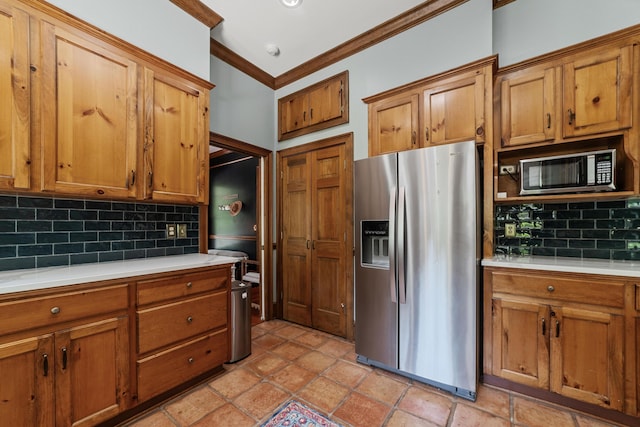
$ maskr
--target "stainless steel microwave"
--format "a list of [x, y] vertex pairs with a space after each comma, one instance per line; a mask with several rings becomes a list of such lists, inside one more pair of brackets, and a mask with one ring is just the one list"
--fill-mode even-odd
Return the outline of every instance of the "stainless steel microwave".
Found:
[[526, 159], [520, 160], [520, 170], [521, 186], [520, 195], [530, 195], [581, 192], [587, 192], [610, 191], [615, 190], [616, 150], [612, 149], [603, 150], [563, 155]]

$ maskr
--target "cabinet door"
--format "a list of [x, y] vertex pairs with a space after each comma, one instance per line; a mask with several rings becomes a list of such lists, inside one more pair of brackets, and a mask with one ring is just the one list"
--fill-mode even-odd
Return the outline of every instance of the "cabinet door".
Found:
[[137, 65], [132, 61], [102, 47], [44, 21], [42, 25], [42, 65], [43, 99], [41, 103], [43, 130], [43, 190], [72, 194], [121, 198], [136, 196], [135, 181], [136, 172], [137, 114]]
[[584, 135], [621, 129], [630, 127], [632, 123], [631, 114], [631, 85], [632, 75], [631, 46], [612, 50], [569, 63], [564, 65], [564, 124], [563, 128], [565, 137]]
[[469, 140], [474, 140], [480, 142], [484, 142], [484, 75], [480, 74], [472, 78], [462, 79], [451, 84], [431, 89], [424, 90], [424, 109], [425, 139], [428, 144], [441, 144]]
[[555, 71], [553, 67], [545, 70], [530, 72], [518, 77], [504, 79], [501, 84], [501, 108], [502, 146], [514, 146], [551, 140], [555, 137], [554, 99]]
[[320, 123], [340, 117], [342, 114], [342, 80], [333, 80], [309, 93], [309, 125]]
[[305, 93], [298, 96], [294, 97], [285, 102], [280, 105], [281, 111], [280, 110], [281, 120], [281, 133], [283, 134], [303, 128], [307, 125], [307, 112], [309, 108], [309, 97], [307, 93]]
[[615, 410], [622, 410], [623, 406], [624, 374], [623, 367], [624, 341], [624, 320], [622, 316], [608, 313], [564, 307], [553, 307], [551, 317], [551, 367], [550, 371], [551, 391], [573, 398]]
[[310, 181], [311, 177], [310, 154], [304, 153], [298, 155], [288, 156], [283, 159], [282, 196], [282, 205], [286, 211], [282, 216], [283, 266], [283, 309], [284, 319], [311, 327], [311, 219], [312, 201]]
[[92, 426], [111, 418], [126, 409], [129, 397], [129, 362], [128, 321], [127, 317], [119, 317], [75, 327], [55, 334], [56, 367], [56, 424], [62, 426]]
[[512, 381], [539, 388], [549, 388], [549, 331], [548, 322], [549, 310], [548, 306], [531, 302], [526, 302], [498, 299], [493, 299], [493, 318], [492, 322], [493, 346], [493, 374]]
[[0, 142], [0, 189], [10, 190], [19, 189], [30, 189], [30, 94], [29, 45], [29, 17], [27, 13], [18, 9], [4, 5], [0, 5], [0, 94]]
[[408, 93], [378, 102], [369, 105], [369, 156], [403, 151], [418, 147], [419, 113], [419, 94]]
[[312, 242], [311, 246], [312, 284], [312, 327], [340, 336], [346, 336], [346, 269], [344, 256], [347, 252], [346, 237], [346, 216], [343, 208], [345, 197], [345, 145], [339, 145], [312, 152], [311, 160], [312, 170], [311, 186], [312, 205], [311, 222]]
[[8, 426], [35, 426], [52, 427], [54, 423], [54, 398], [53, 394], [54, 384], [54, 372], [53, 341], [52, 335], [46, 335], [0, 344], [0, 370], [2, 377], [0, 384], [0, 418], [2, 424]]
[[208, 124], [208, 92], [201, 88], [190, 86], [185, 82], [178, 82], [146, 68], [145, 73], [145, 197], [161, 201], [166, 201], [192, 203], [205, 202], [205, 180], [208, 170]]

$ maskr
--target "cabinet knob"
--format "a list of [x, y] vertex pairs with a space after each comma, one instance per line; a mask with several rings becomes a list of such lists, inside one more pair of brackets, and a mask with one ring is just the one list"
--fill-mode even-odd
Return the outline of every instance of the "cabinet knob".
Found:
[[60, 313], [60, 308], [56, 306], [51, 308], [50, 312], [55, 315]]
[[189, 357], [191, 358], [188, 358], [188, 363], [191, 364], [194, 362], [194, 358], [193, 357]]
[[547, 288], [547, 289], [549, 292], [553, 292], [555, 290], [554, 286], [550, 285]]
[[188, 323], [192, 323], [193, 321], [193, 320], [192, 316], [188, 316], [186, 320]]
[[187, 288], [191, 288], [192, 286], [192, 282], [188, 282], [186, 285]]

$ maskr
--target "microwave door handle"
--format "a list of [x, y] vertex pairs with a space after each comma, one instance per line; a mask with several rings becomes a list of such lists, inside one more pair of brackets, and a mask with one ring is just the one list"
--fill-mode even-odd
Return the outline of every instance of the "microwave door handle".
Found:
[[397, 303], [397, 295], [396, 261], [395, 257], [396, 247], [395, 235], [396, 213], [396, 206], [397, 188], [392, 186], [389, 199], [389, 247], [388, 251], [389, 259], [389, 282], [391, 298], [391, 302]]
[[539, 181], [538, 186], [539, 189], [543, 189], [543, 182], [544, 168], [542, 162], [539, 162], [539, 172], [538, 177]]
[[397, 259], [398, 267], [398, 283], [399, 295], [398, 299], [400, 304], [406, 304], [406, 292], [405, 269], [405, 235], [406, 237], [405, 228], [405, 210], [406, 206], [405, 187], [401, 186], [399, 191], [398, 206], [398, 216], [397, 245], [398, 261]]

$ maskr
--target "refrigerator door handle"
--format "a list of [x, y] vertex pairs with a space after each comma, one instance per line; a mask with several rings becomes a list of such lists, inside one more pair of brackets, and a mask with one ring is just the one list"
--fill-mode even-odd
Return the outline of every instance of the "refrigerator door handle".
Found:
[[397, 191], [396, 187], [392, 187], [390, 192], [389, 205], [389, 258], [390, 284], [391, 302], [397, 303], [396, 272], [395, 245], [396, 247], [395, 236], [396, 210], [396, 197]]
[[399, 296], [399, 304], [406, 304], [406, 293], [405, 270], [405, 202], [406, 196], [405, 187], [401, 186], [399, 189], [398, 205], [397, 212], [397, 246], [396, 250], [398, 255], [397, 260], [398, 265], [397, 268]]

